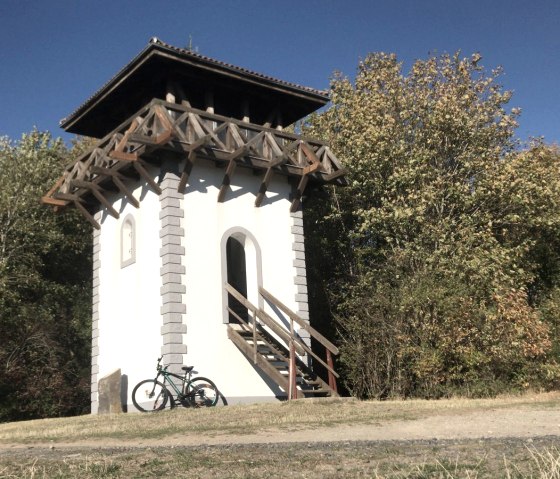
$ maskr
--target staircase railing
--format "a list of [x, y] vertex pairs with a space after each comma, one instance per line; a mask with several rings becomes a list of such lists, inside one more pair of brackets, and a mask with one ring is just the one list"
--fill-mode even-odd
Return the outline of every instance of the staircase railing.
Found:
[[[289, 388], [288, 395], [289, 399], [297, 399], [296, 378], [297, 371], [296, 364], [296, 355], [308, 354], [324, 367], [328, 374], [328, 385], [337, 394], [336, 378], [340, 375], [334, 370], [333, 357], [339, 353], [338, 348], [278, 299], [264, 288], [259, 287], [259, 294], [267, 301], [283, 312], [289, 319], [289, 329], [285, 328], [282, 324], [276, 321], [261, 308], [257, 307], [231, 285], [226, 282], [225, 289], [230, 294], [249, 311], [249, 321], [247, 322], [228, 306], [228, 310], [238, 321], [251, 329], [253, 333], [253, 362], [257, 364], [257, 331], [260, 326], [267, 327], [284, 342], [289, 350]], [[325, 361], [303, 341], [296, 333], [295, 324], [309, 333], [310, 337], [314, 339], [325, 348]]]

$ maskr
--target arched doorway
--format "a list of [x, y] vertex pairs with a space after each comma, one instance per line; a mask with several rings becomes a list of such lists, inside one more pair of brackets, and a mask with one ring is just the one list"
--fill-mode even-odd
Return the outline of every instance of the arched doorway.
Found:
[[[227, 239], [226, 248], [227, 278], [227, 282], [244, 296], [247, 297], [247, 281], [246, 260], [245, 249], [241, 241], [233, 236], [231, 236]], [[248, 310], [236, 299], [230, 294], [228, 294], [228, 306], [233, 312], [229, 311], [228, 322], [233, 323], [238, 323], [239, 321], [236, 315], [240, 317], [243, 321], [248, 322], [249, 320]]]
[[[230, 284], [253, 304], [262, 308], [262, 299], [259, 295], [258, 289], [262, 282], [261, 255], [260, 249], [253, 235], [243, 228], [235, 227], [227, 231], [222, 238], [222, 276], [224, 281]], [[249, 313], [245, 307], [224, 290], [224, 322], [229, 323], [239, 322], [235, 315], [245, 321], [249, 321]], [[229, 312], [225, 306], [229, 307], [234, 313]]]

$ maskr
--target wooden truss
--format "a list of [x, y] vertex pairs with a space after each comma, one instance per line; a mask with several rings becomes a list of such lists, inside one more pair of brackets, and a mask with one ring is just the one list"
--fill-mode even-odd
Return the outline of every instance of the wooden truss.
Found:
[[296, 178], [290, 210], [295, 211], [299, 208], [302, 196], [310, 179], [315, 182], [345, 184], [344, 170], [326, 144], [319, 141], [304, 139], [297, 135], [234, 119], [224, 117], [190, 107], [154, 99], [136, 114], [104, 138], [67, 168], [62, 176], [42, 199], [43, 203], [59, 208], [74, 205], [94, 227], [100, 228], [90, 212], [92, 203], [106, 207], [107, 213], [117, 218], [119, 214], [106, 197], [108, 191], [118, 189], [135, 207], [139, 207], [138, 201], [126, 185], [126, 180], [132, 174], [145, 180], [151, 189], [159, 195], [162, 190], [147, 169], [148, 165], [154, 163], [164, 150], [184, 162], [178, 188], [183, 193], [192, 169], [198, 159], [212, 160], [225, 168], [217, 199], [218, 203], [224, 201], [237, 166], [252, 168], [262, 174], [260, 185], [256, 193], [255, 206], [261, 206], [273, 174], [280, 174]]

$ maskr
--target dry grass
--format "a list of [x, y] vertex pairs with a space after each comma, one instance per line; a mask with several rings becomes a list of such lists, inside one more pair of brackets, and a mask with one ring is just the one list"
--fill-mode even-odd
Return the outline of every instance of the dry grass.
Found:
[[251, 478], [274, 477], [320, 479], [341, 478], [441, 478], [452, 479], [467, 478], [554, 479], [559, 477], [558, 463], [560, 455], [557, 449], [545, 441], [528, 447], [521, 442], [495, 440], [482, 443], [478, 441], [451, 442], [435, 445], [428, 442], [374, 443], [299, 444], [245, 445], [230, 447], [169, 448], [98, 450], [63, 455], [35, 454], [10, 458], [0, 457], [0, 478], [94, 478], [186, 477]]
[[[264, 430], [286, 430], [359, 424], [372, 424], [393, 420], [411, 420], [436, 414], [441, 415], [509, 408], [518, 412], [536, 407], [540, 409], [560, 407], [560, 393], [505, 397], [489, 400], [465, 400], [364, 402], [352, 400], [308, 401], [224, 407], [199, 410], [181, 409], [154, 414], [128, 414], [51, 419], [4, 424], [0, 424], [0, 478], [116, 478], [173, 476], [190, 478], [207, 476], [239, 478], [282, 477], [332, 478], [345, 477], [396, 478], [524, 478], [560, 479], [560, 455], [556, 438], [517, 439], [393, 441], [347, 441], [271, 444], [244, 444], [205, 446], [196, 441], [196, 446], [167, 447], [168, 439], [175, 435], [191, 435], [196, 439], [203, 435], [252, 433]], [[141, 446], [144, 438], [162, 440], [147, 442], [153, 446]], [[56, 443], [64, 443], [67, 447], [59, 447]]]
[[33, 443], [51, 441], [71, 442], [107, 438], [159, 438], [183, 433], [225, 434], [229, 433], [246, 434], [269, 429], [285, 430], [335, 426], [342, 424], [375, 424], [382, 421], [418, 419], [436, 412], [440, 415], [472, 410], [484, 410], [514, 407], [560, 407], [560, 393], [549, 393], [476, 400], [455, 399], [432, 401], [417, 400], [401, 401], [361, 401], [346, 399], [319, 401], [303, 400], [289, 402], [231, 406], [196, 410], [188, 409], [176, 409], [154, 414], [126, 414], [47, 419], [0, 424], [0, 443]]

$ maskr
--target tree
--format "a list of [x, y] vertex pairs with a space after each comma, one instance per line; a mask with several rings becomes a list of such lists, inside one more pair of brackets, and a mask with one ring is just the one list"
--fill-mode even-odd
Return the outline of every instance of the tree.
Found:
[[310, 270], [310, 299], [326, 298], [340, 330], [342, 364], [349, 389], [360, 397], [416, 396], [433, 397], [452, 394], [485, 395], [508, 389], [553, 383], [559, 376], [558, 367], [551, 354], [550, 326], [541, 308], [558, 286], [558, 261], [551, 245], [559, 245], [560, 215], [555, 207], [560, 199], [559, 151], [538, 143], [523, 152], [514, 136], [519, 110], [505, 111], [512, 94], [498, 85], [499, 69], [488, 73], [479, 65], [480, 55], [462, 59], [459, 54], [435, 56], [416, 62], [406, 76], [394, 55], [372, 54], [359, 64], [355, 83], [337, 74], [331, 84], [332, 108], [309, 119], [305, 132], [326, 139], [348, 170], [349, 187], [328, 189], [327, 197], [307, 202], [308, 251], [319, 252], [338, 261], [322, 261], [322, 272]]
[[89, 227], [74, 214], [57, 215], [39, 203], [39, 199], [52, 185], [69, 159], [68, 152], [61, 140], [53, 140], [49, 134], [33, 131], [14, 143], [7, 138], [0, 138], [0, 338], [0, 421], [83, 413], [89, 404], [90, 327], [91, 289], [91, 236]]

